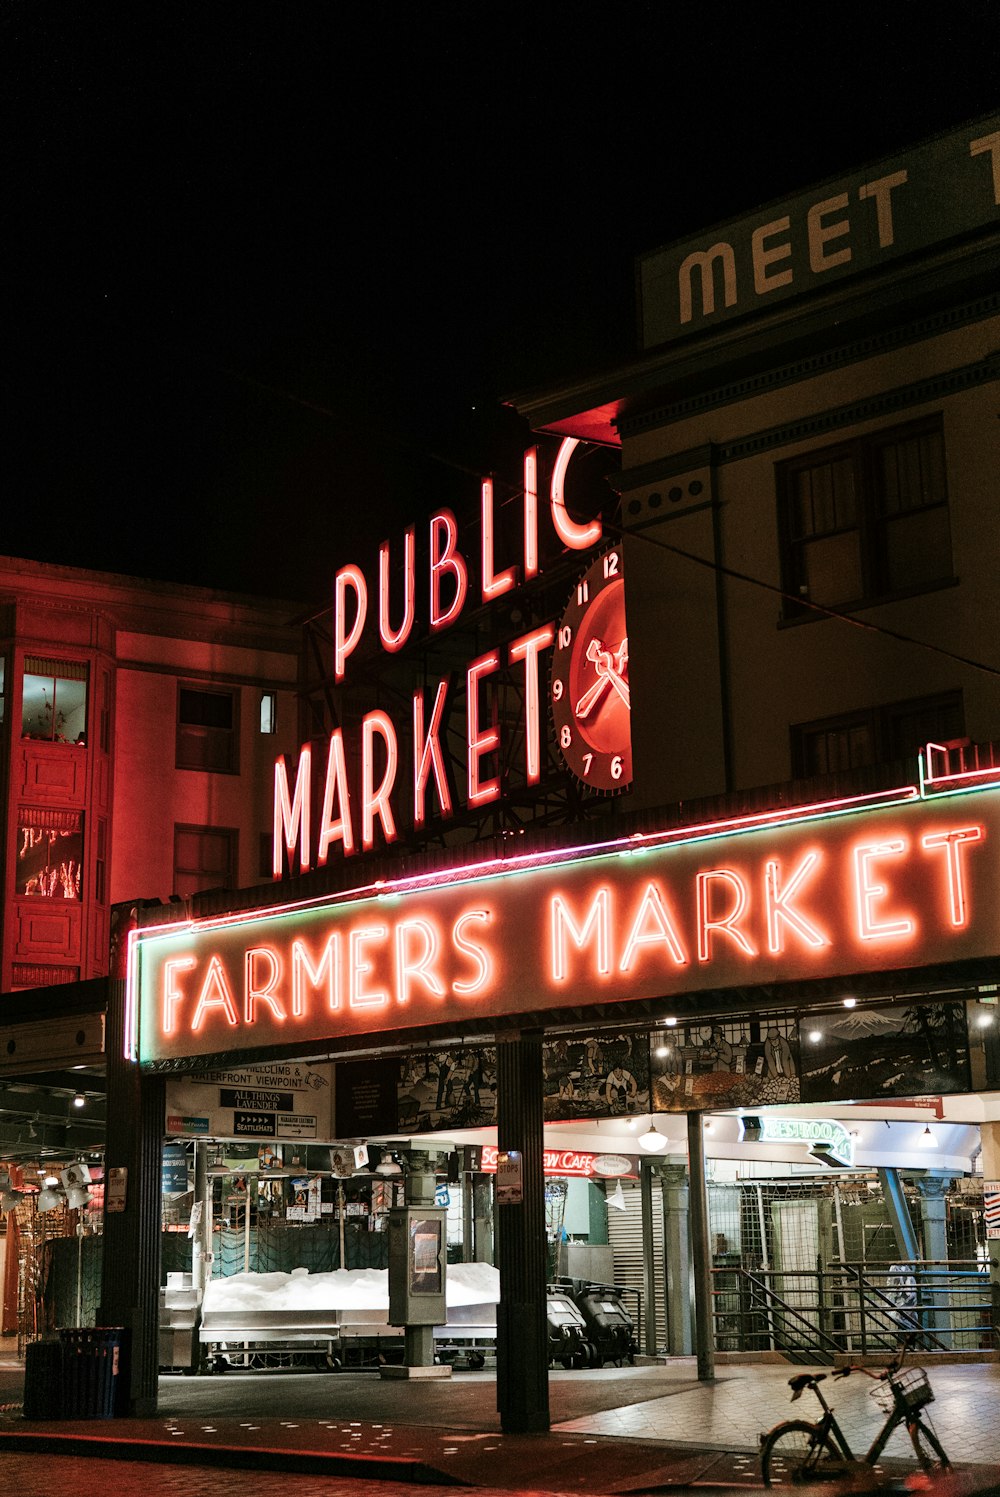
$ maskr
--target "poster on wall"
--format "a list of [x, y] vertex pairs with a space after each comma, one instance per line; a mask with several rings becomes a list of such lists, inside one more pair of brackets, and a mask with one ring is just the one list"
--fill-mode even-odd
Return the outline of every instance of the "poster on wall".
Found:
[[409, 1056], [400, 1063], [397, 1096], [398, 1125], [401, 1131], [418, 1133], [443, 1129], [494, 1126], [497, 1120], [496, 1051], [494, 1045], [430, 1051]]
[[397, 1132], [396, 1102], [399, 1062], [393, 1059], [338, 1062], [335, 1067], [335, 1135], [338, 1139], [365, 1138], [371, 1135], [390, 1134]]
[[683, 1024], [655, 1031], [648, 1037], [653, 1110], [681, 1112], [792, 1103], [800, 1101], [800, 1068], [798, 1027], [795, 1014], [776, 1014], [750, 1018]]
[[545, 1121], [565, 1121], [582, 1118], [597, 1118], [645, 1113], [650, 1110], [649, 1044], [647, 1034], [597, 1030], [581, 1036], [560, 1036], [543, 1044], [542, 1053]]
[[969, 1050], [965, 1005], [961, 1002], [905, 1003], [881, 1009], [862, 1004], [842, 1012], [819, 1015], [802, 1021], [802, 1101], [810, 1102], [908, 1097], [966, 1092], [970, 1089]]

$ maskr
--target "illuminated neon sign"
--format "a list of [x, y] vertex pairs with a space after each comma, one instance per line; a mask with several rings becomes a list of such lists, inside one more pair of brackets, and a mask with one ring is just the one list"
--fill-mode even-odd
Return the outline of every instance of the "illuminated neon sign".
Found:
[[[544, 1149], [543, 1154], [543, 1170], [545, 1175], [551, 1177], [596, 1179], [638, 1178], [638, 1157], [629, 1155], [617, 1154], [596, 1154], [584, 1151], [553, 1149]], [[481, 1168], [484, 1173], [497, 1173], [498, 1149], [492, 1145], [483, 1145], [481, 1153]]]
[[131, 945], [130, 995], [140, 1008], [140, 1058], [149, 1061], [310, 1042], [493, 1016], [763, 983], [809, 980], [993, 955], [1000, 894], [1000, 798], [995, 787], [920, 798], [915, 786], [882, 796], [763, 814], [701, 828], [677, 829], [583, 849], [454, 868], [298, 905], [140, 931]]
[[[369, 711], [362, 720], [359, 745], [347, 744], [340, 727], [331, 734], [324, 769], [307, 742], [301, 749], [294, 775], [282, 755], [275, 761], [273, 788], [273, 874], [279, 879], [284, 869], [300, 872], [325, 864], [336, 851], [348, 856], [396, 839], [400, 816], [419, 829], [426, 823], [432, 802], [436, 814], [446, 819], [455, 813], [444, 742], [450, 681], [438, 681], [430, 700], [423, 690], [414, 691], [405, 731], [384, 709]], [[445, 508], [431, 516], [427, 535], [426, 624], [432, 634], [456, 625], [471, 597], [485, 605], [510, 595], [539, 572], [539, 465], [537, 448], [524, 453], [521, 555], [500, 568], [493, 481], [485, 478], [480, 487], [479, 587], [473, 588], [473, 565], [460, 548], [457, 518]], [[465, 675], [465, 804], [474, 808], [500, 799], [500, 730], [492, 698], [501, 670], [512, 670], [524, 700], [524, 777], [527, 784], [537, 783], [541, 773], [543, 720], [539, 674], [556, 632], [549, 622], [468, 663]], [[393, 548], [388, 540], [379, 547], [378, 578], [373, 589], [361, 567], [351, 562], [339, 568], [334, 578], [332, 672], [335, 683], [344, 683], [351, 660], [368, 633], [387, 654], [401, 650], [413, 635], [418, 613], [418, 546], [414, 526], [403, 533], [400, 582], [393, 597]], [[565, 496], [567, 471], [579, 441], [567, 437], [558, 447], [548, 487], [548, 514], [556, 543], [569, 553], [590, 550], [601, 541], [601, 519], [582, 524], [570, 517]], [[403, 739], [411, 742], [412, 775], [407, 786], [401, 773]], [[312, 825], [317, 806], [323, 806], [318, 827]], [[348, 769], [357, 755], [361, 772]]]
[[758, 1117], [741, 1117], [740, 1141], [806, 1145], [811, 1149], [825, 1151], [838, 1163], [846, 1167], [852, 1167], [854, 1163], [854, 1139], [841, 1123], [832, 1119], [798, 1119], [776, 1114], [763, 1114]]

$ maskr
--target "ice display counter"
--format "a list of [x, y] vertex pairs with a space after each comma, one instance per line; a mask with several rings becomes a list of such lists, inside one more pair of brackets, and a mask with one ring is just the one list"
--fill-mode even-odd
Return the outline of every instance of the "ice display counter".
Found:
[[[229, 1367], [269, 1367], [313, 1364], [326, 1367], [376, 1365], [381, 1360], [397, 1360], [402, 1355], [403, 1330], [388, 1324], [388, 1271], [380, 1269], [340, 1270], [315, 1274], [298, 1268], [290, 1273], [242, 1273], [209, 1281], [204, 1293], [199, 1338], [204, 1358], [219, 1372]], [[447, 1323], [434, 1328], [436, 1355], [442, 1361], [463, 1358], [469, 1367], [482, 1367], [495, 1348], [499, 1272], [488, 1263], [449, 1264], [446, 1281]]]

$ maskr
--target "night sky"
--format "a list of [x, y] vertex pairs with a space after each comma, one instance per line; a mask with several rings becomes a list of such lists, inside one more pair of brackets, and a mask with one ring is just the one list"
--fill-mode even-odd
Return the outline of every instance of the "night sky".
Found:
[[525, 431], [500, 401], [512, 392], [627, 359], [634, 350], [634, 256], [998, 107], [1000, 4], [949, 0], [949, 5], [725, 3], [429, 4], [45, 4], [5, 2], [0, 23], [4, 466], [0, 553], [313, 601], [325, 600], [333, 570], [437, 504], [475, 495], [477, 473], [516, 461]]

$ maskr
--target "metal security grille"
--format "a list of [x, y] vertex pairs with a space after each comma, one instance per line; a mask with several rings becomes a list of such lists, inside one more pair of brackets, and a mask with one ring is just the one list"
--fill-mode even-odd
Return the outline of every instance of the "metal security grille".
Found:
[[[613, 1209], [608, 1212], [609, 1241], [613, 1251], [615, 1283], [638, 1291], [641, 1298], [641, 1320], [636, 1332], [639, 1345], [644, 1347], [646, 1320], [650, 1312], [646, 1299], [646, 1262], [642, 1228], [641, 1188], [638, 1182], [621, 1181], [625, 1210]], [[657, 1348], [666, 1347], [665, 1284], [662, 1193], [659, 1180], [654, 1179], [652, 1187], [653, 1248], [653, 1267], [656, 1290], [653, 1310]]]

